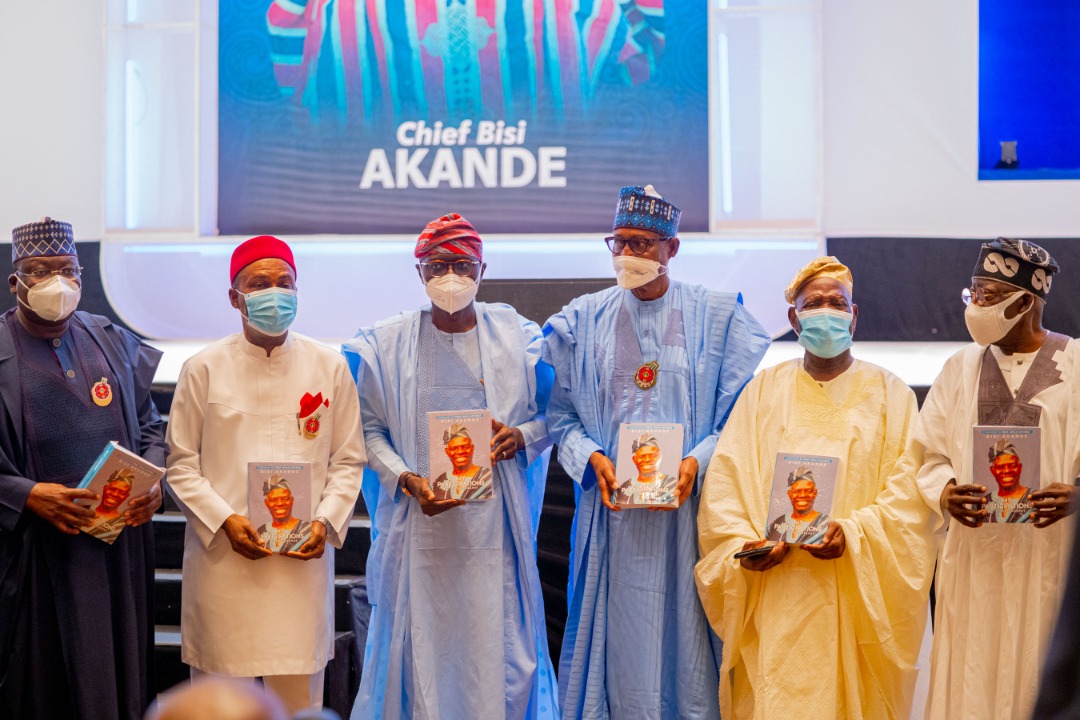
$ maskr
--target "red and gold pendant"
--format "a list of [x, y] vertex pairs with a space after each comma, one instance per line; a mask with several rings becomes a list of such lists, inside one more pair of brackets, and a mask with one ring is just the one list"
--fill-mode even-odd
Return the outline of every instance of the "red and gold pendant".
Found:
[[113, 394], [107, 378], [103, 377], [100, 381], [93, 385], [92, 390], [92, 399], [95, 404], [100, 407], [106, 407], [112, 402]]
[[652, 361], [639, 366], [635, 376], [635, 381], [638, 387], [644, 390], [650, 389], [656, 384], [658, 369], [658, 362]]
[[296, 415], [298, 432], [306, 439], [311, 440], [315, 439], [319, 433], [321, 412], [323, 408], [328, 408], [330, 403], [329, 399], [324, 399], [321, 392], [313, 396], [306, 392], [300, 401], [300, 410]]

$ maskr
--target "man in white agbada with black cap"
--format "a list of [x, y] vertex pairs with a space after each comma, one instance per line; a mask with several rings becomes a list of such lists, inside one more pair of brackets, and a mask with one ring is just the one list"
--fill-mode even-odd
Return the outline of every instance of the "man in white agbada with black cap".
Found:
[[[1058, 266], [1045, 249], [1025, 240], [1001, 238], [982, 246], [969, 288], [964, 290], [965, 319], [974, 342], [950, 358], [930, 390], [919, 417], [915, 439], [926, 456], [917, 480], [926, 503], [949, 529], [938, 561], [934, 639], [927, 717], [936, 720], [962, 718], [1029, 719], [1038, 688], [1039, 674], [1064, 584], [1073, 521], [1060, 522], [1071, 514], [1080, 462], [1077, 451], [1080, 427], [1076, 403], [1080, 392], [1077, 341], [1042, 328], [1043, 309]], [[992, 523], [986, 508], [988, 487], [972, 484], [973, 467], [986, 464], [985, 449], [973, 456], [975, 425], [1041, 428], [1040, 487], [1027, 496], [1034, 506], [1033, 523]]]

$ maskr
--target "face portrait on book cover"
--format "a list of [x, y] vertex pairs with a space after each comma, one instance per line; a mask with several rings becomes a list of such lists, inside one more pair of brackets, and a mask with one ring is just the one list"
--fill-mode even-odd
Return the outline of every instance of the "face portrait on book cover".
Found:
[[787, 490], [788, 497], [792, 504], [793, 512], [794, 516], [804, 516], [813, 511], [813, 507], [817, 496], [817, 489], [816, 484], [813, 479], [804, 477], [792, 483]]
[[268, 491], [264, 498], [264, 502], [271, 515], [273, 525], [285, 525], [292, 517], [294, 499], [290, 489], [287, 484], [279, 484]]
[[640, 444], [631, 456], [634, 464], [638, 471], [639, 478], [650, 477], [654, 476], [662, 459], [662, 455], [658, 446], [654, 444]]
[[1020, 457], [1015, 452], [1004, 452], [995, 456], [990, 463], [990, 472], [998, 483], [998, 495], [1004, 497], [1014, 495], [1017, 491], [1022, 492], [1028, 489], [1020, 484], [1023, 467]]
[[1007, 438], [1000, 438], [988, 450], [989, 470], [996, 482], [997, 488], [989, 492], [989, 501], [986, 506], [992, 523], [1003, 522], [1007, 523], [1028, 522], [1032, 520], [1034, 509], [1029, 498], [1030, 489], [1021, 483], [1023, 466], [1019, 452], [1014, 443]]
[[445, 445], [445, 452], [451, 463], [455, 474], [462, 474], [473, 465], [474, 446], [470, 437], [466, 436], [454, 436]]
[[95, 511], [96, 515], [103, 516], [116, 515], [120, 506], [129, 498], [132, 489], [134, 477], [132, 471], [128, 469], [120, 469], [111, 474], [103, 487], [101, 500]]

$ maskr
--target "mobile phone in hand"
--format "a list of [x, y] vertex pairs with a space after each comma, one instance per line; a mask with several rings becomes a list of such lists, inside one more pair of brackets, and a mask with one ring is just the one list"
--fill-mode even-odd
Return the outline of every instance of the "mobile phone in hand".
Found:
[[735, 553], [733, 557], [736, 559], [757, 557], [769, 554], [775, 546], [775, 544], [770, 544], [759, 547], [741, 551]]

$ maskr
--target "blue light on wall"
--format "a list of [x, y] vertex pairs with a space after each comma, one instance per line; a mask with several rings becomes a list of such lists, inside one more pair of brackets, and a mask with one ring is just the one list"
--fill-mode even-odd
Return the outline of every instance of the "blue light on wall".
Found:
[[1080, 3], [1064, 0], [1034, 0], [1020, 3], [1013, 0], [980, 0], [979, 123], [979, 180], [1080, 179]]

